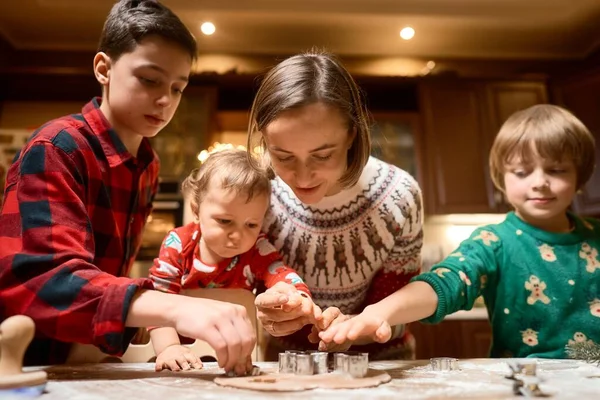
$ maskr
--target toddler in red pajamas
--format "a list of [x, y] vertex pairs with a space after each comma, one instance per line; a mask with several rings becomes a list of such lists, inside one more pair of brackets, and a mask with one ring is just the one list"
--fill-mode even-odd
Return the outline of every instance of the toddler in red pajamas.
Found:
[[[194, 222], [172, 230], [163, 241], [159, 255], [150, 271], [150, 276], [156, 289], [171, 293], [178, 293], [183, 289], [232, 288], [245, 288], [252, 291], [260, 284], [269, 288], [280, 282], [293, 283], [303, 296], [310, 297], [309, 289], [294, 270], [284, 265], [280, 254], [261, 231], [264, 216], [268, 208], [271, 190], [268, 173], [251, 168], [244, 150], [224, 150], [211, 155], [199, 169], [193, 171], [183, 183], [183, 190], [190, 198]], [[150, 335], [157, 356], [156, 367], [158, 371], [164, 368], [175, 370], [201, 367], [201, 363], [197, 356], [186, 347], [182, 346], [175, 330], [169, 327], [151, 328]], [[321, 311], [314, 306], [316, 315]]]

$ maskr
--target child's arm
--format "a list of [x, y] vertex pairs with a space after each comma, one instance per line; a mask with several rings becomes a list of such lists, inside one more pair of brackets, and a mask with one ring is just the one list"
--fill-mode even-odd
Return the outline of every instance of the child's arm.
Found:
[[[188, 242], [188, 238], [184, 227], [169, 231], [159, 249], [159, 256], [154, 261], [149, 271], [149, 277], [153, 282], [155, 289], [166, 293], [179, 294], [182, 286], [181, 279], [185, 272], [181, 262], [181, 252]], [[156, 356], [155, 370], [160, 371], [165, 368], [175, 371], [182, 369], [187, 371], [190, 367], [201, 368], [202, 364], [199, 358], [188, 348], [181, 345], [177, 331], [171, 327], [147, 327]]]
[[390, 339], [390, 326], [421, 320], [434, 323], [440, 321], [447, 315], [462, 309], [471, 309], [475, 300], [487, 289], [495, 287], [498, 253], [502, 250], [499, 238], [490, 230], [483, 228], [474, 232], [471, 237], [463, 242], [456, 251], [439, 264], [435, 265], [430, 272], [414, 277], [411, 283], [376, 304], [367, 307], [359, 316], [337, 325], [320, 334], [321, 339], [325, 342], [341, 343], [364, 336], [369, 337], [378, 342], [384, 342]]
[[391, 339], [392, 333], [391, 327], [412, 322], [426, 318], [435, 312], [438, 301], [438, 296], [429, 284], [422, 282], [413, 282], [377, 303], [366, 307], [362, 313], [342, 323], [333, 325], [328, 329], [319, 334], [320, 339], [325, 343], [345, 344], [348, 340], [354, 344], [365, 344], [365, 339], [375, 342], [384, 343]]

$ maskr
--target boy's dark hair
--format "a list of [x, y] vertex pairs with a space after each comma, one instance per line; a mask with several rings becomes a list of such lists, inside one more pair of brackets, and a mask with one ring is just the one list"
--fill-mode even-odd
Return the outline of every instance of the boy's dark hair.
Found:
[[180, 46], [188, 53], [193, 61], [197, 56], [197, 47], [196, 40], [177, 15], [156, 0], [120, 0], [112, 8], [105, 22], [98, 47], [98, 52], [104, 52], [115, 61], [123, 54], [134, 51], [135, 47], [148, 35], [157, 35]]

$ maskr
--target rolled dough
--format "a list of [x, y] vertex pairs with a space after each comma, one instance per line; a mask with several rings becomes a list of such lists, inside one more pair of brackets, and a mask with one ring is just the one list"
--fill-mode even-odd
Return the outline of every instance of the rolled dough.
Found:
[[303, 375], [268, 373], [251, 377], [237, 377], [233, 378], [223, 377], [218, 377], [214, 379], [215, 383], [221, 386], [258, 391], [284, 392], [309, 390], [317, 388], [332, 389], [353, 389], [379, 386], [381, 384], [389, 382], [392, 378], [386, 372], [377, 370], [370, 369], [364, 378], [353, 378], [348, 375], [333, 373], [302, 376]]

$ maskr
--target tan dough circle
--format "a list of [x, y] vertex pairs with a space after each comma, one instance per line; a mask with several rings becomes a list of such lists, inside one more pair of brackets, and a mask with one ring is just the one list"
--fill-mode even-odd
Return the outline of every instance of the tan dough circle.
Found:
[[215, 383], [221, 386], [250, 390], [279, 392], [300, 391], [309, 390], [317, 388], [332, 389], [352, 389], [372, 387], [378, 386], [391, 380], [390, 375], [383, 371], [370, 369], [364, 378], [353, 378], [348, 375], [333, 373], [306, 376], [290, 374], [279, 374], [275, 373], [249, 377], [236, 377], [232, 378], [224, 377], [218, 377], [214, 379]]

